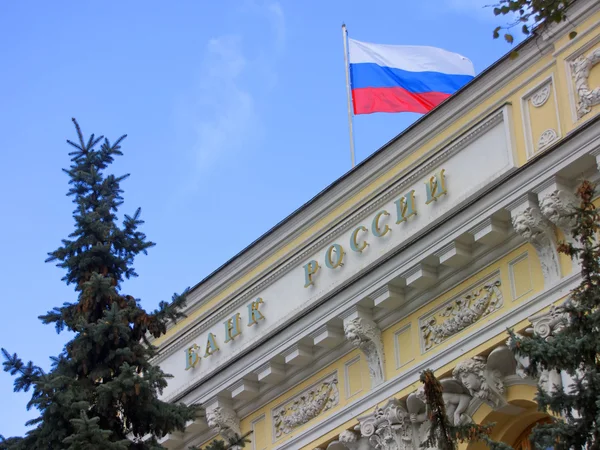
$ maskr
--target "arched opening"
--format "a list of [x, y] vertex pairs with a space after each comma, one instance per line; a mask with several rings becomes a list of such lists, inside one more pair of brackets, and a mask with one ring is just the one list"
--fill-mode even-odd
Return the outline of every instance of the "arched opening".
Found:
[[518, 437], [512, 447], [516, 450], [534, 450], [530, 440], [532, 430], [539, 424], [543, 424], [550, 423], [551, 419], [549, 417], [545, 417], [529, 425]]

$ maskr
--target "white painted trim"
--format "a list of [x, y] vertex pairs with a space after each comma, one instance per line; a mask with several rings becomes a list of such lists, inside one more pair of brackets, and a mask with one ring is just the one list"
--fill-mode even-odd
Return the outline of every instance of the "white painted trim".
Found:
[[264, 449], [258, 449], [256, 446], [256, 440], [254, 436], [256, 436], [256, 434], [255, 425], [262, 420], [265, 420], [265, 424], [264, 428], [266, 433], [266, 415], [262, 414], [261, 416], [252, 421], [251, 426], [252, 434], [250, 438], [252, 441], [253, 450], [266, 450], [266, 446]]
[[537, 156], [542, 150], [536, 152], [536, 143], [531, 124], [531, 119], [529, 111], [529, 107], [531, 98], [535, 93], [550, 83], [551, 87], [551, 96], [554, 96], [554, 107], [557, 124], [557, 141], [562, 137], [562, 131], [558, 106], [558, 101], [554, 71], [551, 74], [533, 87], [528, 90], [522, 95], [520, 100], [522, 113], [522, 125], [523, 127], [526, 147], [527, 161]]
[[353, 394], [350, 391], [350, 380], [349, 367], [354, 364], [360, 364], [361, 357], [362, 356], [358, 355], [352, 359], [348, 361], [344, 365], [345, 389], [345, 394], [346, 400], [356, 395], [364, 390], [364, 381], [365, 381], [361, 371], [360, 375], [361, 380], [361, 389]]
[[409, 323], [398, 330], [394, 334], [394, 344], [395, 354], [396, 370], [398, 370], [414, 360], [414, 356], [409, 360], [401, 364], [401, 351], [398, 340], [399, 335], [403, 333], [408, 332], [411, 340], [411, 344], [415, 345], [412, 341], [414, 337], [409, 333], [412, 333], [412, 325], [413, 324]]
[[[528, 252], [524, 252], [524, 253], [518, 256], [514, 259], [508, 263], [509, 278], [511, 286], [511, 296], [513, 302], [523, 297], [533, 291], [533, 286], [531, 268], [531, 262]], [[517, 297], [515, 281], [514, 276], [514, 266], [527, 258], [527, 266], [529, 273], [529, 278], [531, 283], [528, 291]]]

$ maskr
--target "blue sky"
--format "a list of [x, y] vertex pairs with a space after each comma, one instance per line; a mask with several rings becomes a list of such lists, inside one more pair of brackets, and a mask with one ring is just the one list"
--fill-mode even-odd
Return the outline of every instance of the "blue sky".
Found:
[[[75, 137], [70, 118], [77, 117], [85, 133], [103, 134], [113, 140], [125, 132], [124, 155], [113, 165], [113, 172], [133, 174], [123, 185], [126, 201], [121, 212], [132, 212], [141, 205], [147, 236], [159, 245], [135, 262], [140, 277], [125, 284], [125, 292], [140, 298], [146, 309], [197, 282], [350, 169], [341, 27], [346, 22], [350, 37], [368, 42], [438, 46], [470, 57], [478, 73], [511, 49], [504, 41], [492, 41], [492, 30], [498, 22], [489, 8], [482, 8], [489, 0], [434, 0], [410, 2], [401, 0], [244, 0], [213, 2], [200, 0], [104, 2], [40, 1], [0, 2], [0, 137], [2, 157], [0, 242], [4, 255], [0, 262], [3, 320], [0, 329], [0, 345], [47, 368], [50, 356], [58, 353], [68, 338], [41, 324], [36, 316], [66, 301], [75, 301], [73, 290], [61, 281], [62, 271], [44, 262], [47, 252], [54, 250], [72, 229], [70, 198], [66, 198], [67, 178], [60, 169], [69, 165], [67, 139]], [[356, 156], [360, 162], [420, 116], [413, 114], [374, 114], [355, 118]], [[24, 434], [24, 422], [37, 414], [24, 408], [30, 395], [12, 393], [12, 377], [0, 372], [0, 434], [7, 436]]]

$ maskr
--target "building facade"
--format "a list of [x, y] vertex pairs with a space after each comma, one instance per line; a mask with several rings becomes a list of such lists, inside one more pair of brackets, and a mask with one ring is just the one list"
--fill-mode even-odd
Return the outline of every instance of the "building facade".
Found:
[[540, 380], [529, 379], [506, 346], [507, 329], [549, 336], [563, 324], [560, 306], [580, 280], [578, 265], [556, 251], [557, 240], [569, 239], [570, 222], [560, 215], [575, 203], [574, 190], [581, 179], [600, 179], [600, 3], [594, 0], [578, 0], [570, 11], [568, 20], [521, 44], [517, 58], [504, 57], [444, 103], [332, 185], [190, 291], [186, 319], [170, 326], [166, 335], [153, 342], [161, 350], [155, 362], [173, 376], [162, 396], [168, 401], [202, 405], [203, 414], [184, 431], [163, 437], [163, 446], [176, 450], [206, 444], [215, 438], [252, 432], [250, 450], [417, 450], [429, 428], [418, 375], [426, 368], [433, 369], [443, 385], [446, 405], [452, 421], [497, 422], [492, 437], [527, 450], [530, 428], [547, 418], [537, 410], [534, 398], [537, 387], [569, 382], [561, 373], [544, 373]]

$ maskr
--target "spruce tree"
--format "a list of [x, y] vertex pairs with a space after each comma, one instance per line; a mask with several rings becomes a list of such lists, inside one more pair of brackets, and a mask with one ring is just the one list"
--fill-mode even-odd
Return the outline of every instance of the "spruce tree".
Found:
[[138, 208], [132, 216], [125, 215], [121, 225], [117, 221], [117, 212], [123, 201], [121, 184], [128, 176], [106, 175], [106, 170], [121, 151], [123, 136], [112, 143], [102, 137], [85, 139], [77, 122], [73, 118], [78, 138], [77, 142], [67, 141], [75, 150], [70, 153], [72, 163], [69, 169], [64, 169], [69, 178], [70, 188], [67, 195], [73, 198], [75, 229], [47, 259], [66, 271], [63, 281], [75, 288], [77, 302], [64, 304], [39, 317], [44, 324], [53, 324], [58, 332], [69, 329], [74, 335], [60, 354], [52, 359], [51, 371], [46, 372], [31, 362], [27, 363], [2, 348], [5, 357], [4, 370], [15, 376], [14, 391], [33, 391], [28, 406], [40, 410], [39, 417], [27, 423], [35, 426], [22, 438], [0, 438], [0, 449], [21, 450], [126, 450], [156, 450], [164, 448], [157, 442], [160, 437], [176, 430], [183, 430], [187, 422], [196, 418], [199, 407], [163, 402], [158, 397], [166, 386], [169, 375], [149, 362], [157, 351], [148, 340], [149, 336], [156, 338], [166, 333], [167, 321], [175, 321], [183, 316], [187, 290], [173, 296], [170, 302], [161, 302], [155, 311], [149, 313], [141, 307], [139, 300], [121, 291], [123, 281], [137, 275], [132, 265], [136, 256], [154, 246], [139, 229], [142, 222]]
[[[550, 423], [540, 424], [533, 429], [530, 439], [533, 448], [562, 450], [575, 449], [600, 450], [600, 245], [597, 240], [600, 229], [600, 210], [593, 204], [596, 188], [591, 182], [583, 181], [577, 192], [580, 203], [570, 216], [575, 222], [572, 232], [576, 245], [561, 243], [557, 250], [581, 261], [581, 284], [572, 291], [569, 299], [563, 306], [567, 323], [548, 340], [538, 336], [519, 336], [509, 329], [510, 347], [517, 357], [530, 360], [525, 372], [532, 377], [539, 377], [543, 370], [553, 370], [567, 374], [574, 380], [567, 386], [555, 386], [549, 390], [538, 387], [536, 401], [540, 411], [552, 414], [553, 419]], [[432, 444], [443, 450], [455, 450], [458, 442], [485, 441], [491, 449], [509, 449], [508, 444], [492, 441], [489, 437], [493, 424], [482, 426], [473, 424], [454, 428], [446, 418], [439, 383], [431, 371], [424, 371], [420, 378], [424, 384], [430, 418], [432, 422], [428, 444]]]

